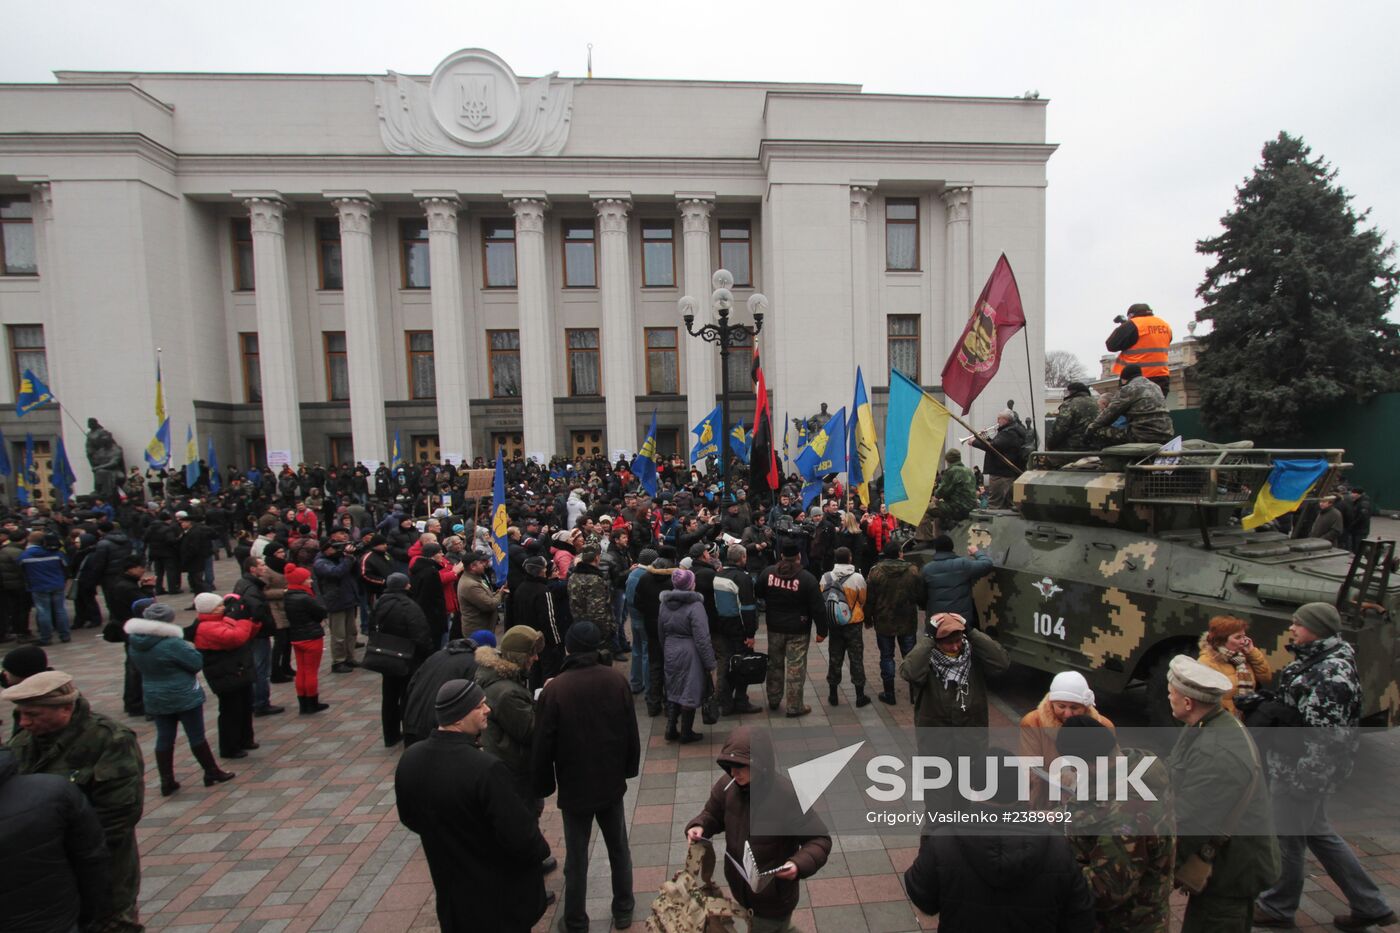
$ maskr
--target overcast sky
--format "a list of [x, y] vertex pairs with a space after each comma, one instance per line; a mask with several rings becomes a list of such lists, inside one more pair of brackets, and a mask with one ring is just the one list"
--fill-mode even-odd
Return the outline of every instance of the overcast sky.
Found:
[[404, 5], [356, 0], [249, 0], [216, 4], [175, 0], [7, 3], [0, 81], [47, 81], [54, 70], [222, 71], [428, 73], [452, 50], [475, 45], [497, 52], [521, 75], [584, 75], [588, 42], [593, 44], [595, 77], [851, 82], [870, 92], [1005, 96], [1036, 90], [1050, 101], [1048, 139], [1061, 147], [1049, 162], [1046, 348], [1070, 350], [1092, 366], [1116, 315], [1134, 301], [1147, 301], [1183, 335], [1206, 264], [1193, 243], [1216, 232], [1237, 186], [1257, 162], [1262, 144], [1282, 129], [1301, 136], [1340, 170], [1340, 181], [1391, 242], [1400, 231], [1400, 191], [1394, 167], [1400, 142], [1395, 96], [1400, 89], [1400, 3], [1360, 2], [1326, 5], [1296, 2], [1043, 3], [726, 2], [418, 2]]

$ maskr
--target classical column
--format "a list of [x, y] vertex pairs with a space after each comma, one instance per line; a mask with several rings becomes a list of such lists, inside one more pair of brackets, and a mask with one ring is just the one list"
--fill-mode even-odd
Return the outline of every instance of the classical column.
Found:
[[885, 371], [888, 360], [877, 360], [871, 351], [871, 334], [884, 331], [870, 317], [869, 240], [867, 210], [872, 193], [871, 187], [857, 185], [850, 188], [851, 227], [850, 232], [851, 266], [851, 309], [853, 344], [852, 351], [857, 365], [862, 366], [867, 387], [878, 382]]
[[388, 456], [389, 448], [385, 418], [384, 391], [378, 334], [378, 319], [373, 258], [371, 217], [374, 205], [366, 192], [356, 196], [336, 197], [332, 202], [339, 213], [348, 376], [350, 387], [350, 410], [353, 452], [356, 461], [382, 461]]
[[943, 345], [934, 353], [935, 371], [941, 370], [941, 361], [945, 360], [959, 338], [971, 312], [970, 273], [970, 211], [971, 189], [966, 186], [946, 190], [942, 196], [946, 208], [944, 334]]
[[631, 202], [626, 196], [605, 196], [595, 198], [600, 230], [600, 299], [603, 325], [601, 362], [605, 403], [607, 449], [637, 451], [637, 418], [635, 400], [637, 392], [635, 342], [638, 336], [635, 319], [629, 257], [628, 218]]
[[[681, 198], [678, 206], [682, 217], [684, 272], [682, 293], [697, 298], [696, 326], [714, 322], [709, 297], [712, 291], [711, 277], [713, 270], [711, 266], [710, 219], [715, 202], [708, 198]], [[699, 339], [683, 339], [685, 350], [685, 389], [687, 397], [687, 430], [697, 424], [715, 407], [718, 388], [716, 361], [713, 345]], [[687, 443], [692, 439], [687, 435]]]
[[476, 385], [471, 373], [458, 237], [458, 214], [460, 203], [456, 194], [423, 195], [421, 202], [426, 215], [429, 233], [435, 386], [440, 451], [446, 456], [460, 457], [468, 464], [472, 461], [473, 451], [469, 402]]
[[508, 202], [515, 212], [518, 286], [517, 291], [520, 349], [523, 437], [527, 457], [537, 454], [547, 459], [559, 450], [555, 427], [552, 341], [555, 335], [551, 312], [543, 226], [547, 200], [541, 195], [511, 198]]
[[295, 356], [290, 313], [290, 294], [284, 233], [284, 202], [276, 195], [247, 197], [253, 243], [255, 296], [258, 324], [259, 353], [265, 445], [270, 459], [285, 455], [293, 467], [304, 459], [297, 392]]

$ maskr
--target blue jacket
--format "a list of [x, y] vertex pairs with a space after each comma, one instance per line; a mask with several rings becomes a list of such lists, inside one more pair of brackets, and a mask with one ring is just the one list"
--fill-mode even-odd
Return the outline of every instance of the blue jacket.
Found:
[[960, 557], [952, 552], [937, 552], [932, 560], [925, 564], [922, 571], [927, 593], [925, 608], [930, 615], [937, 612], [953, 612], [963, 617], [971, 628], [975, 625], [977, 617], [972, 595], [972, 586], [976, 580], [992, 572], [994, 566], [990, 557], [983, 551], [972, 557]]
[[30, 592], [51, 592], [64, 590], [66, 583], [65, 569], [67, 565], [67, 558], [60, 550], [49, 550], [37, 544], [25, 549], [21, 554], [19, 560], [24, 573], [26, 585]]
[[316, 591], [328, 612], [359, 609], [359, 598], [353, 571], [355, 562], [353, 557], [342, 555], [339, 560], [333, 560], [322, 555], [315, 559], [312, 569], [316, 585]]
[[640, 565], [632, 569], [626, 580], [624, 591], [624, 603], [630, 619], [639, 623], [644, 619], [641, 611], [636, 607], [635, 600], [637, 586], [639, 581], [647, 572], [647, 567]]
[[157, 621], [135, 618], [127, 621], [123, 627], [128, 637], [128, 651], [131, 662], [141, 673], [145, 708], [148, 714], [176, 714], [199, 707], [205, 702], [205, 694], [195, 675], [203, 668], [203, 654], [191, 643], [184, 640], [184, 631], [177, 625]]

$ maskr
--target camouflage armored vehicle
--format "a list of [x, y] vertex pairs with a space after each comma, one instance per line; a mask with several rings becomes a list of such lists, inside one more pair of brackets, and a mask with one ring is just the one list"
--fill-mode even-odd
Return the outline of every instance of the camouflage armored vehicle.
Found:
[[[1315, 487], [1316, 496], [1328, 493], [1344, 465], [1340, 450], [1268, 450], [1187, 442], [1185, 451], [1162, 457], [1156, 444], [1124, 444], [1095, 454], [1038, 452], [1014, 486], [1015, 510], [977, 510], [951, 533], [960, 550], [970, 543], [989, 552], [997, 568], [974, 591], [983, 626], [993, 628], [1014, 662], [1048, 672], [1079, 669], [1096, 691], [1121, 692], [1134, 683], [1146, 682], [1149, 717], [1154, 725], [1171, 723], [1165, 688], [1167, 664], [1175, 654], [1195, 654], [1212, 615], [1229, 614], [1249, 620], [1251, 637], [1277, 671], [1292, 659], [1284, 648], [1293, 609], [1312, 600], [1334, 603], [1342, 613], [1344, 637], [1356, 647], [1368, 721], [1393, 725], [1400, 719], [1400, 665], [1395, 618], [1400, 609], [1400, 581], [1391, 581], [1395, 542], [1368, 542], [1358, 556], [1317, 539], [1291, 539], [1277, 531], [1244, 531], [1233, 517], [1249, 512], [1253, 491], [1262, 486], [1275, 459], [1325, 458], [1332, 466]], [[915, 551], [909, 557], [919, 561], [929, 554]]]

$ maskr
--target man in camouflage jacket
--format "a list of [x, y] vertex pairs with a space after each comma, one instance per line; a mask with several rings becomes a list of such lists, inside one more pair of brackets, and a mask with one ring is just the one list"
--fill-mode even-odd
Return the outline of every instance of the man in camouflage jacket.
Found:
[[874, 628], [880, 657], [879, 662], [882, 690], [878, 698], [889, 706], [895, 703], [895, 650], [897, 646], [902, 657], [908, 655], [915, 645], [919, 612], [926, 599], [925, 584], [917, 566], [903, 559], [901, 545], [892, 541], [885, 545], [881, 561], [872, 568], [868, 578], [865, 611], [865, 625]]
[[961, 451], [951, 450], [945, 454], [945, 464], [937, 479], [931, 500], [925, 514], [916, 531], [915, 537], [920, 540], [930, 540], [940, 532], [947, 533], [952, 527], [965, 518], [978, 504], [976, 480], [972, 471], [963, 464]]
[[[1177, 434], [1168, 411], [1162, 391], [1157, 385], [1141, 375], [1141, 369], [1135, 363], [1125, 367], [1120, 375], [1120, 386], [1118, 391], [1093, 423], [1088, 434], [1089, 443], [1096, 446], [1111, 446], [1124, 443], [1165, 443]], [[1111, 426], [1121, 415], [1127, 418], [1127, 427], [1117, 428]]]
[[1349, 930], [1396, 923], [1396, 916], [1349, 846], [1330, 826], [1326, 809], [1327, 799], [1350, 774], [1360, 738], [1355, 729], [1359, 724], [1363, 698], [1353, 648], [1339, 636], [1341, 618], [1334, 605], [1318, 602], [1298, 607], [1289, 628], [1294, 641], [1286, 647], [1296, 658], [1276, 675], [1273, 686], [1282, 702], [1298, 712], [1308, 729], [1294, 754], [1269, 750], [1267, 759], [1282, 866], [1278, 882], [1257, 898], [1255, 925], [1291, 927], [1300, 902], [1304, 879], [1304, 852], [1309, 848], [1346, 897], [1351, 913], [1333, 919], [1338, 929]]
[[1066, 394], [1060, 405], [1047, 440], [1047, 449], [1056, 451], [1067, 450], [1085, 450], [1090, 448], [1086, 440], [1086, 433], [1099, 415], [1099, 409], [1087, 386], [1080, 382], [1071, 382], [1066, 387]]
[[68, 674], [51, 670], [32, 677], [4, 691], [3, 697], [18, 705], [22, 731], [9, 742], [22, 774], [52, 774], [67, 778], [86, 796], [98, 815], [111, 859], [110, 901], [91, 931], [141, 931], [136, 908], [141, 876], [135, 831], [144, 807], [144, 764], [135, 734], [125, 726], [91, 710], [87, 700], [80, 695]]
[[[1098, 933], [1168, 933], [1171, 895], [1175, 862], [1175, 826], [1170, 800], [1170, 773], [1159, 759], [1144, 772], [1141, 779], [1157, 800], [1076, 800], [1069, 805], [1074, 829], [1069, 841], [1095, 899], [1095, 928]], [[1100, 755], [1110, 760], [1109, 785], [1114, 784], [1119, 764], [1115, 759], [1121, 755], [1126, 773], [1132, 773], [1148, 755], [1139, 749], [1118, 748], [1112, 731], [1089, 716], [1077, 716], [1068, 718], [1057, 734], [1057, 753], [1084, 759], [1093, 768]]]
[[615, 631], [615, 627], [611, 607], [609, 579], [600, 566], [600, 551], [593, 547], [585, 547], [572, 567], [567, 583], [567, 590], [570, 613], [574, 621], [589, 621], [595, 624], [603, 635], [605, 645], [609, 643]]

